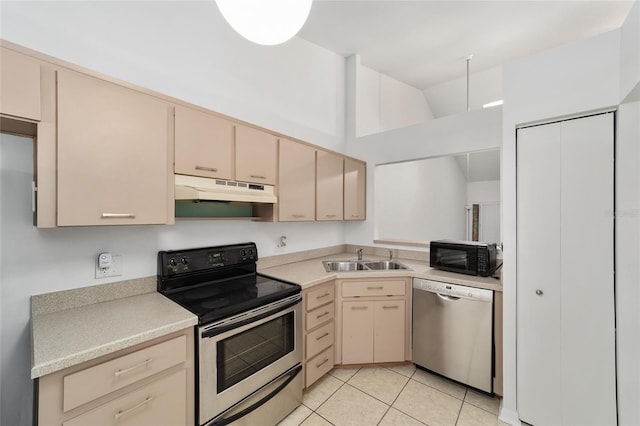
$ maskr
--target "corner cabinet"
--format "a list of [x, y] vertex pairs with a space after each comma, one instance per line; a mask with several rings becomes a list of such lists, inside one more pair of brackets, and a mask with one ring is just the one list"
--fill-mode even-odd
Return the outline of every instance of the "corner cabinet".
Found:
[[410, 359], [410, 278], [380, 278], [364, 280], [358, 279], [337, 281], [338, 296], [337, 300], [339, 316], [337, 322], [339, 347], [336, 364], [355, 364], [401, 362]]
[[315, 221], [315, 166], [316, 150], [308, 145], [280, 138], [279, 145], [278, 206], [278, 221]]
[[366, 220], [366, 163], [364, 162], [348, 158], [345, 158], [344, 167], [344, 220]]
[[304, 331], [304, 343], [303, 356], [305, 371], [305, 388], [309, 387], [333, 368], [334, 364], [335, 296], [335, 285], [333, 281], [303, 291], [304, 307], [303, 327]]
[[194, 352], [192, 328], [182, 332], [176, 333], [72, 367], [39, 378], [36, 384], [37, 388], [36, 399], [37, 417], [33, 423], [39, 426], [129, 425], [133, 426], [194, 425]]
[[234, 127], [232, 122], [208, 113], [184, 107], [178, 106], [175, 109], [175, 173], [196, 176], [233, 180], [233, 135]]
[[159, 99], [118, 85], [70, 71], [59, 71], [57, 77], [57, 226], [145, 224], [162, 224], [173, 223], [173, 129], [171, 125], [172, 108]]

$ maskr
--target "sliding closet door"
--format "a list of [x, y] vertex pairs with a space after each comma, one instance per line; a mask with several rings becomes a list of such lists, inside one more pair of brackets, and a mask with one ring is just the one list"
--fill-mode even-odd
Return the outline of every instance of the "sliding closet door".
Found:
[[517, 357], [518, 411], [521, 419], [530, 424], [581, 425], [616, 425], [613, 242], [613, 203], [614, 175], [613, 114], [609, 113], [518, 130], [517, 140], [518, 240], [518, 316]]

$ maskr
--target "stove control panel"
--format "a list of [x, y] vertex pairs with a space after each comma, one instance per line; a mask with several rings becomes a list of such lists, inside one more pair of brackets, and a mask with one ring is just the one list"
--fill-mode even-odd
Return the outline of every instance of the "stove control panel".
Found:
[[213, 271], [221, 268], [245, 265], [254, 265], [258, 259], [257, 248], [253, 242], [241, 244], [209, 247], [171, 251], [162, 251], [158, 252], [158, 276], [169, 278], [176, 275]]

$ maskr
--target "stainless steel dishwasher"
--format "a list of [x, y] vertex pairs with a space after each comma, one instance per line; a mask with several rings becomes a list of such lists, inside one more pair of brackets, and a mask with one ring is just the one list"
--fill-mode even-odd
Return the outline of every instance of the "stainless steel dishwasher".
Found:
[[413, 362], [419, 366], [486, 392], [492, 393], [493, 371], [492, 367], [493, 291], [422, 279], [414, 278], [413, 283], [412, 335], [413, 347]]

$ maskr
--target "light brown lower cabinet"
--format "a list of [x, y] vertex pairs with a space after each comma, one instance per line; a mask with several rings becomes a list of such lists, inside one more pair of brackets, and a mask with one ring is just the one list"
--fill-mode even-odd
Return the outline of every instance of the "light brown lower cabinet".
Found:
[[156, 426], [194, 425], [194, 357], [192, 329], [188, 329], [68, 368], [39, 378], [36, 383], [37, 397], [36, 401], [37, 417], [35, 424], [42, 426], [87, 426], [117, 425]]
[[305, 373], [305, 388], [310, 386], [327, 373], [334, 367], [335, 301], [335, 287], [334, 281], [315, 287], [309, 290], [303, 291], [304, 307], [303, 327], [304, 331], [304, 343], [303, 354]]

